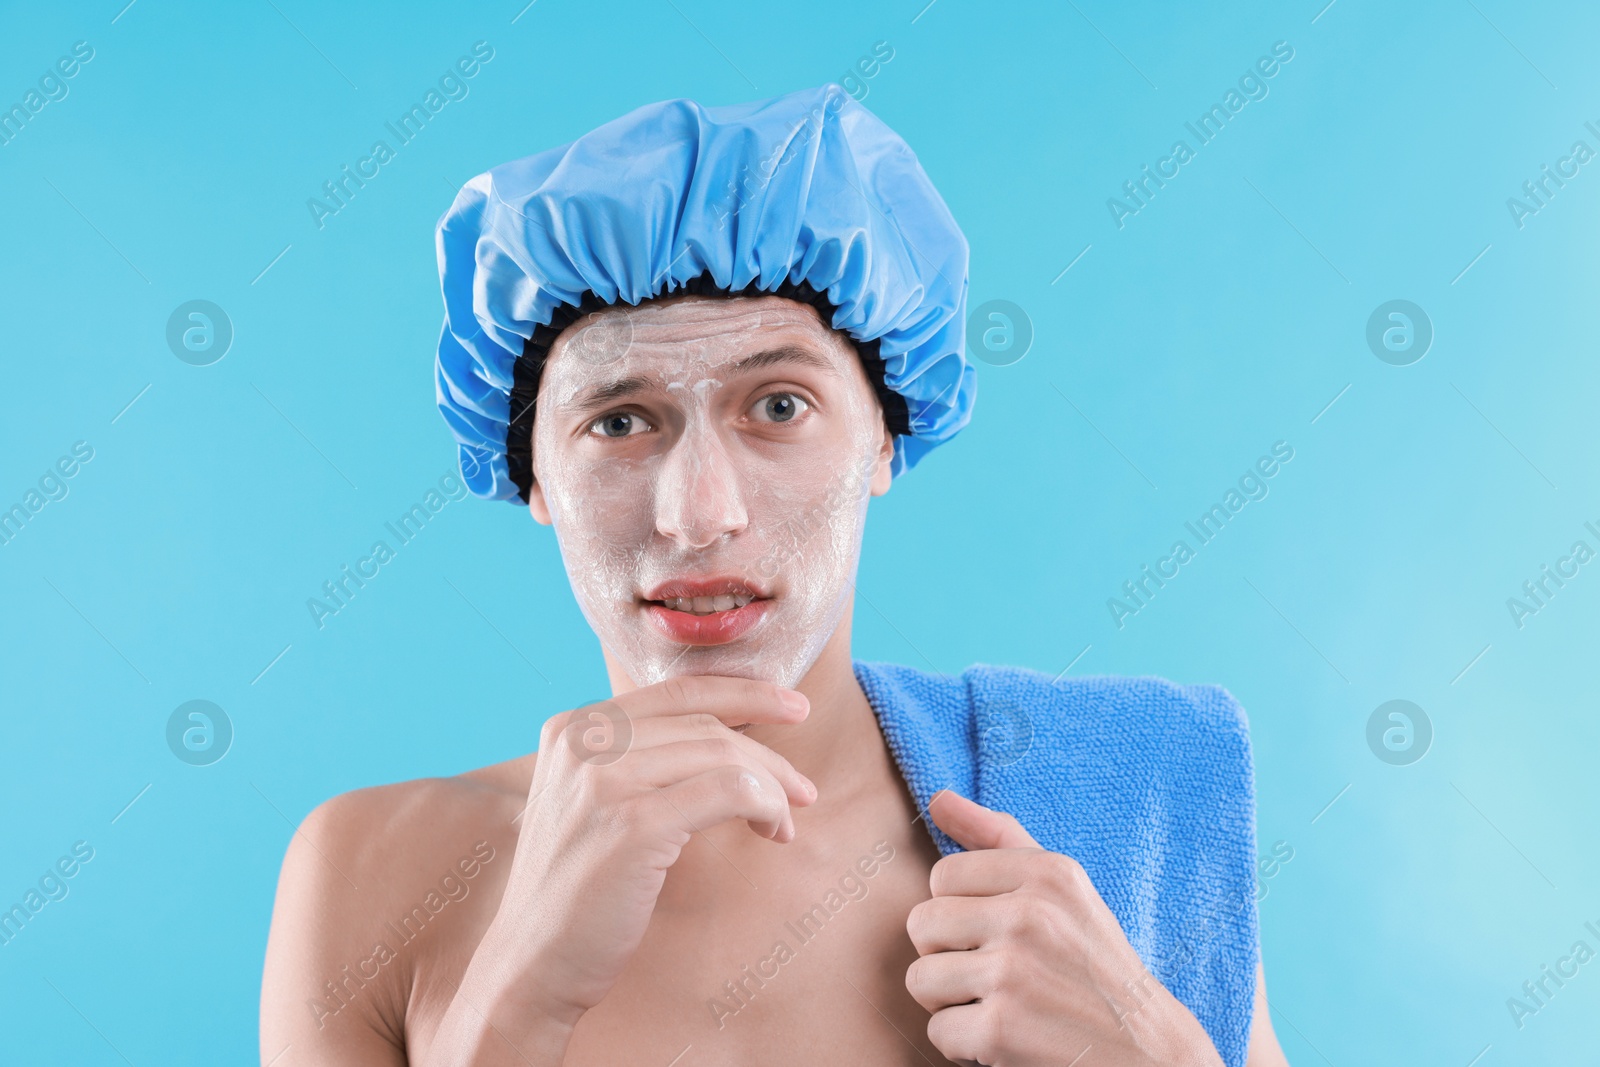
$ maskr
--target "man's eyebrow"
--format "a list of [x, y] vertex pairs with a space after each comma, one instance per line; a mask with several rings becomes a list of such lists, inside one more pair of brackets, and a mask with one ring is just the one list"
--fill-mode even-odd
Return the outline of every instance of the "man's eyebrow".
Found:
[[[789, 363], [809, 366], [837, 375], [839, 370], [832, 361], [806, 348], [794, 345], [781, 345], [746, 357], [730, 365], [728, 371], [734, 374]], [[655, 386], [653, 380], [639, 376], [627, 376], [586, 391], [570, 404], [579, 411], [603, 406]]]
[[597, 387], [586, 392], [571, 404], [576, 410], [585, 410], [602, 406], [626, 397], [636, 392], [650, 388], [653, 384], [649, 379], [639, 376], [627, 376]]
[[806, 348], [794, 345], [785, 345], [765, 350], [744, 358], [731, 366], [730, 370], [736, 372], [759, 369], [785, 363], [802, 364], [836, 374], [838, 370], [834, 363]]

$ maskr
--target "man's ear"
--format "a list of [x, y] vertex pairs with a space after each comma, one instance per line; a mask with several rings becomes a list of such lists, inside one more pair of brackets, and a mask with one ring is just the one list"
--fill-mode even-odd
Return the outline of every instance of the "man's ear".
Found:
[[530, 465], [532, 469], [532, 482], [528, 495], [528, 507], [531, 515], [535, 522], [547, 526], [552, 525], [551, 513], [542, 489], [542, 484], [538, 476], [536, 442], [532, 440], [530, 434]]
[[892, 482], [892, 465], [895, 449], [894, 434], [885, 427], [878, 452], [878, 464], [871, 479], [871, 496], [882, 496], [888, 492]]
[[547, 526], [551, 525], [551, 519], [550, 512], [542, 491], [542, 486], [536, 479], [530, 488], [528, 506], [531, 515], [537, 523]]

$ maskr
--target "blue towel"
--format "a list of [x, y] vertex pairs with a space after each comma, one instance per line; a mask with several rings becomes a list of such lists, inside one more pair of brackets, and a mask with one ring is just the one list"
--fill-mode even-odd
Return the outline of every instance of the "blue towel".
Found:
[[[1250, 1031], [1258, 947], [1253, 769], [1246, 716], [1232, 696], [1219, 686], [1179, 685], [1153, 677], [1074, 677], [1054, 683], [1044, 674], [1020, 668], [974, 665], [957, 677], [930, 674], [902, 666], [854, 661], [855, 675], [873, 707], [888, 746], [920, 810], [947, 787], [991, 808], [1011, 813], [1044, 848], [1071, 856], [1081, 864], [1150, 972], [1199, 1019], [1228, 1067], [1244, 1067]], [[957, 844], [924, 817], [942, 855], [961, 850]]]

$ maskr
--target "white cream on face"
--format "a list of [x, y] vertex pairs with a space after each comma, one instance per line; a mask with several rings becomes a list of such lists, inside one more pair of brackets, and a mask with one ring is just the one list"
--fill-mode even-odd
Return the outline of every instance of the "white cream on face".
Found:
[[[685, 298], [599, 312], [565, 330], [552, 347], [541, 377], [534, 431], [534, 469], [576, 598], [593, 630], [636, 685], [645, 686], [675, 675], [717, 674], [758, 679], [794, 687], [816, 660], [850, 602], [872, 480], [885, 441], [883, 417], [852, 344], [826, 326], [811, 308], [779, 297]], [[726, 645], [698, 646], [671, 640], [650, 621], [642, 598], [664, 579], [740, 576], [773, 598], [756, 626]], [[822, 367], [775, 360], [758, 368], [734, 368], [742, 359], [786, 349], [808, 352]], [[580, 406], [594, 390], [631, 382], [631, 391], [594, 406]], [[774, 419], [773, 396], [779, 411], [795, 412], [788, 420]]]

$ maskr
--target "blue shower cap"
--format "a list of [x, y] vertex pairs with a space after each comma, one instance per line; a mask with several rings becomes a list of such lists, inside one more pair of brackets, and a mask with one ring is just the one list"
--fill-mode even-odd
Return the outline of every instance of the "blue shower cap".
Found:
[[489, 499], [525, 499], [531, 480], [525, 445], [539, 365], [557, 331], [586, 310], [679, 292], [774, 293], [810, 301], [856, 342], [896, 436], [892, 473], [897, 476], [968, 423], [977, 384], [963, 353], [969, 248], [956, 222], [904, 140], [836, 84], [751, 103], [710, 108], [682, 99], [644, 106], [565, 145], [496, 167], [468, 181], [437, 226], [436, 243], [445, 315], [436, 361], [437, 403], [459, 444], [462, 478], [472, 494]]

